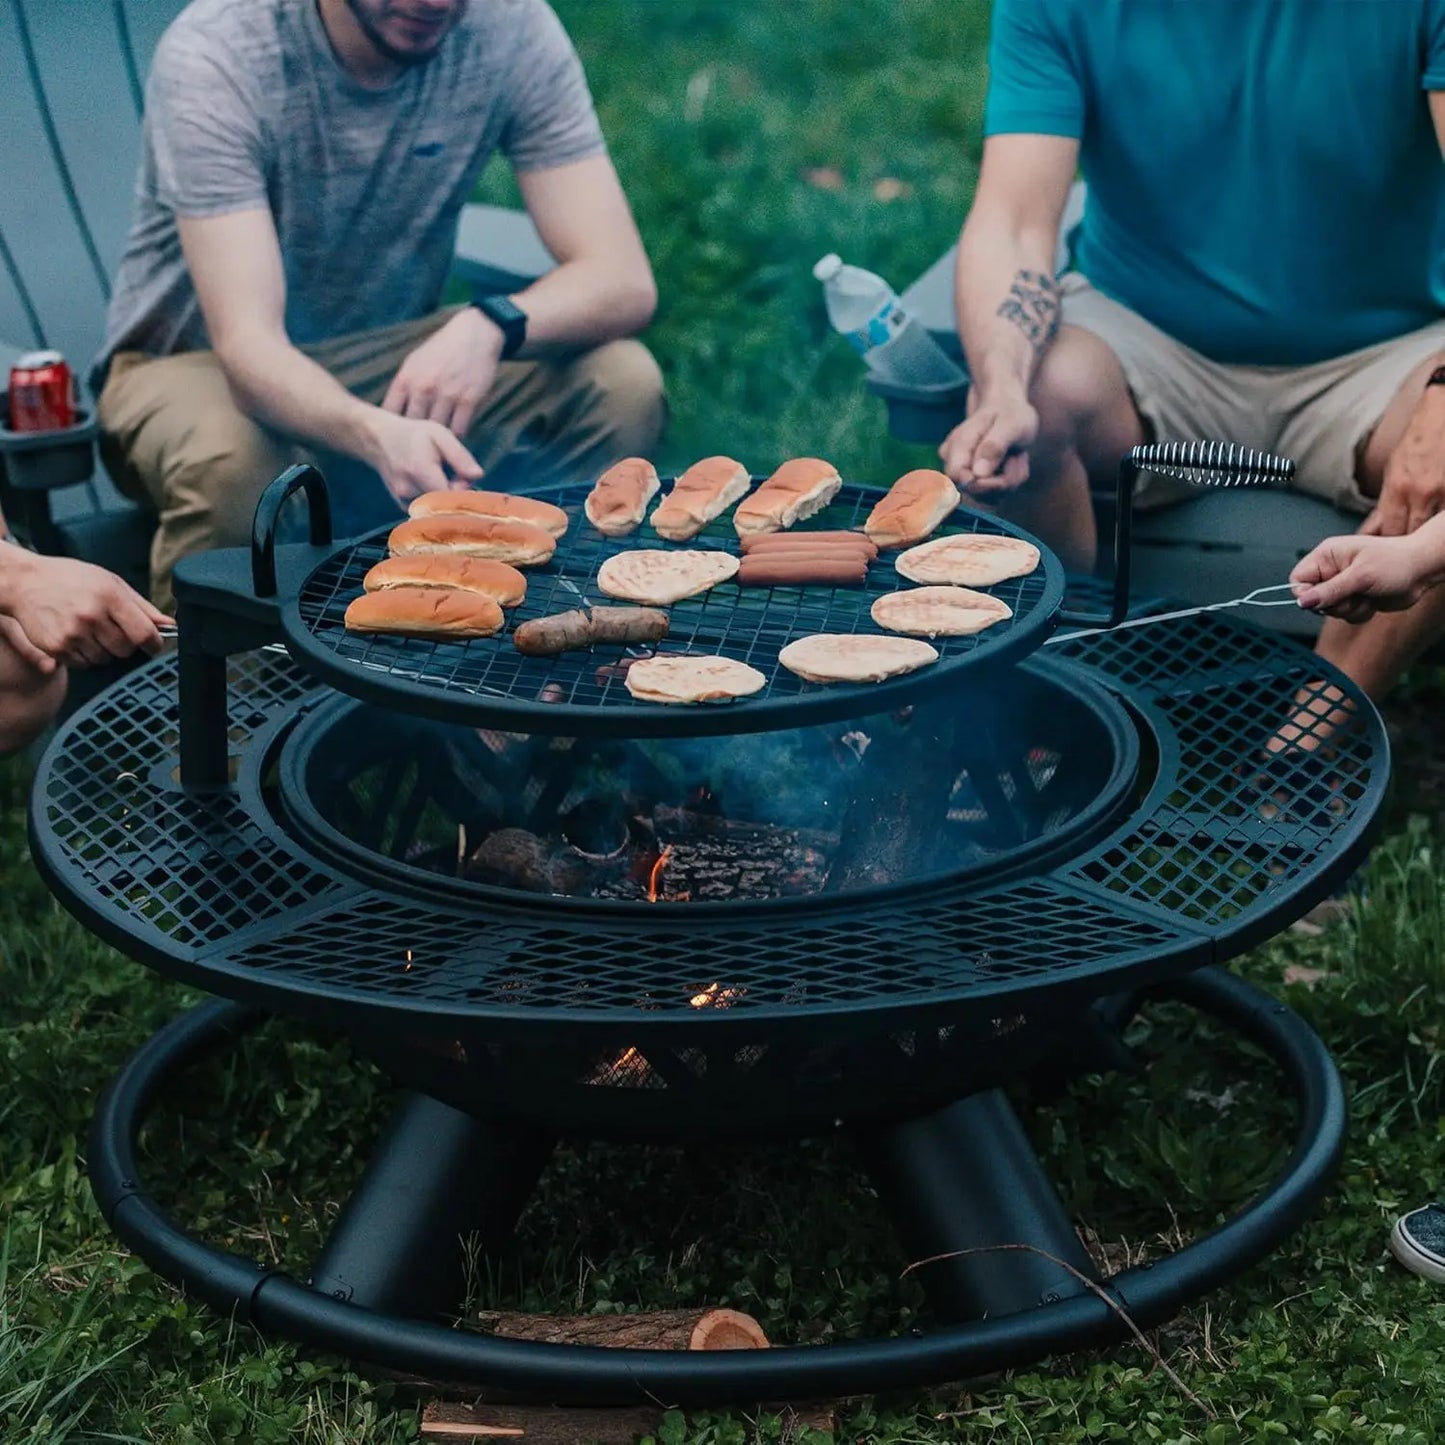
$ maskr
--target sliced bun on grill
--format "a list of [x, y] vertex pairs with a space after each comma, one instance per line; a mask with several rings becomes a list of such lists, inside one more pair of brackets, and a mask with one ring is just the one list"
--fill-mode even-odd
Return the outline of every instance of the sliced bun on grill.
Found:
[[955, 483], [942, 472], [919, 468], [900, 477], [873, 508], [864, 525], [865, 534], [881, 548], [905, 547], [921, 541], [930, 535], [959, 504], [962, 497]]
[[778, 531], [814, 515], [828, 505], [841, 487], [841, 478], [833, 464], [814, 458], [800, 458], [787, 461], [739, 505], [734, 515], [734, 524], [739, 537]]
[[345, 614], [345, 627], [350, 632], [388, 634], [437, 639], [464, 639], [489, 637], [503, 626], [503, 612], [495, 599], [473, 592], [456, 589], [400, 586], [363, 594], [351, 602]]
[[447, 552], [502, 561], [517, 566], [540, 565], [550, 561], [557, 543], [550, 533], [532, 524], [503, 518], [486, 516], [443, 515], [409, 520], [395, 527], [389, 537], [390, 551], [397, 556], [426, 552]]
[[729, 553], [703, 549], [680, 551], [637, 549], [620, 553], [604, 561], [598, 572], [598, 587], [608, 596], [652, 606], [667, 606], [684, 598], [702, 593], [737, 574], [740, 560]]
[[896, 571], [915, 583], [984, 587], [1032, 573], [1040, 563], [1040, 551], [1035, 545], [1021, 539], [989, 534], [957, 534], [935, 539], [901, 553], [895, 560]]
[[929, 643], [913, 638], [839, 634], [815, 634], [787, 644], [779, 653], [779, 660], [785, 668], [808, 681], [816, 683], [851, 682], [877, 682], [927, 666], [938, 659], [939, 653]]
[[672, 488], [653, 514], [651, 524], [658, 534], [672, 541], [689, 541], [748, 492], [751, 482], [750, 474], [742, 464], [729, 457], [715, 456], [697, 462], [676, 478]]
[[561, 537], [568, 529], [569, 519], [561, 508], [543, 501], [511, 494], [479, 490], [449, 489], [424, 493], [410, 503], [408, 514], [413, 518], [448, 516], [498, 517], [526, 523], [539, 527], [554, 537]]
[[526, 594], [526, 580], [520, 571], [506, 563], [447, 552], [421, 552], [382, 560], [369, 570], [362, 583], [368, 593], [401, 586], [443, 589], [457, 589], [490, 597], [504, 607], [515, 607], [521, 603]]
[[647, 505], [660, 488], [658, 475], [652, 463], [642, 458], [628, 458], [615, 464], [599, 477], [584, 504], [584, 512], [589, 522], [606, 536], [621, 536], [629, 534], [640, 525], [646, 514]]
[[973, 635], [1013, 616], [1012, 610], [995, 596], [954, 586], [925, 586], [886, 594], [876, 599], [870, 610], [874, 622], [891, 631], [929, 637]]
[[628, 691], [637, 699], [656, 703], [681, 704], [727, 700], [752, 695], [767, 685], [764, 674], [746, 663], [720, 656], [661, 655], [636, 661], [628, 669], [625, 680]]

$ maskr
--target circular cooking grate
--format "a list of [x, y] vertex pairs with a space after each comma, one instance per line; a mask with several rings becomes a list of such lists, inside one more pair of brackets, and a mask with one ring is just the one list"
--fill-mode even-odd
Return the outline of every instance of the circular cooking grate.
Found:
[[[817, 632], [884, 635], [869, 615], [878, 596], [912, 585], [895, 572], [890, 554], [880, 555], [863, 586], [743, 588], [731, 581], [669, 607], [671, 631], [659, 652], [725, 655], [761, 670], [767, 683], [755, 696], [723, 704], [671, 706], [637, 702], [626, 689], [623, 662], [630, 652], [613, 646], [540, 658], [525, 657], [513, 647], [509, 632], [521, 621], [611, 601], [597, 586], [597, 570], [607, 558], [634, 548], [739, 550], [730, 514], [724, 515], [688, 544], [670, 544], [645, 525], [629, 538], [604, 538], [583, 517], [586, 484], [539, 492], [568, 511], [573, 522], [548, 567], [527, 570], [528, 595], [499, 636], [459, 643], [347, 633], [343, 620], [346, 607], [361, 591], [366, 571], [387, 554], [387, 528], [343, 546], [312, 573], [282, 613], [290, 649], [313, 673], [356, 697], [450, 721], [552, 735], [717, 735], [791, 727], [896, 708], [961, 682], [963, 673], [1018, 660], [1040, 646], [1051, 629], [1064, 592], [1061, 566], [1046, 549], [1035, 573], [986, 589], [1011, 607], [1014, 617], [972, 637], [934, 639], [941, 660], [915, 673], [878, 684], [821, 686], [807, 683], [780, 666], [777, 653], [788, 642]], [[858, 529], [884, 489], [847, 483], [833, 504], [794, 531]], [[997, 519], [960, 507], [935, 534], [1027, 535]]]

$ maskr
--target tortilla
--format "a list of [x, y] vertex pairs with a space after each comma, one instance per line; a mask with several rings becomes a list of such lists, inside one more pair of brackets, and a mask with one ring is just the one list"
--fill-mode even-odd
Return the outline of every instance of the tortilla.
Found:
[[870, 611], [874, 622], [891, 631], [929, 637], [973, 635], [1012, 617], [1012, 610], [999, 599], [988, 594], [951, 586], [928, 586], [885, 594], [874, 601]]
[[609, 596], [652, 606], [667, 606], [684, 598], [704, 592], [735, 575], [739, 567], [739, 558], [729, 553], [712, 550], [659, 550], [637, 549], [623, 552], [607, 559], [599, 570], [597, 579], [600, 590]]
[[927, 666], [938, 659], [938, 651], [927, 643], [913, 638], [839, 634], [815, 634], [789, 643], [779, 652], [779, 660], [785, 668], [807, 681], [817, 683], [844, 682], [877, 682]]
[[1032, 573], [1040, 564], [1040, 551], [1035, 545], [1021, 539], [991, 534], [954, 534], [929, 541], [902, 552], [895, 560], [896, 571], [911, 581], [921, 584], [985, 587]]
[[659, 655], [638, 660], [630, 665], [624, 682], [628, 690], [637, 700], [668, 704], [681, 704], [728, 700], [756, 693], [767, 684], [764, 674], [745, 663], [721, 656]]

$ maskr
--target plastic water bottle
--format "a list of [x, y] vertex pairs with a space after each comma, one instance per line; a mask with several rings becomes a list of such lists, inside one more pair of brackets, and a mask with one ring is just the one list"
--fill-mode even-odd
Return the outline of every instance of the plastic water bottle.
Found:
[[931, 388], [963, 385], [968, 376], [937, 343], [920, 320], [908, 313], [892, 287], [882, 278], [861, 268], [845, 265], [837, 254], [828, 254], [816, 264], [812, 273], [822, 283], [828, 316], [835, 330], [846, 337], [876, 375], [899, 384]]

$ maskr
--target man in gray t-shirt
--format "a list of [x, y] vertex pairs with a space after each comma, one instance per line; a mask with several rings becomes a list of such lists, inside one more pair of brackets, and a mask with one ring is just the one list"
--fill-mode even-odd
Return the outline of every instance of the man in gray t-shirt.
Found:
[[[193, 0], [161, 39], [149, 77], [136, 210], [95, 369], [104, 456], [121, 489], [155, 504], [160, 521], [151, 561], [156, 604], [170, 607], [170, 568], [185, 553], [246, 540], [257, 495], [276, 472], [304, 453], [363, 462], [336, 470], [354, 489], [373, 471], [400, 505], [423, 491], [469, 484], [524, 442], [547, 475], [589, 476], [616, 458], [655, 446], [664, 416], [660, 376], [648, 352], [629, 337], [651, 319], [656, 294], [648, 261], [602, 139], [581, 64], [545, 0]], [[500, 150], [513, 165], [526, 206], [559, 265], [516, 296], [438, 311], [461, 211], [487, 161]]]

